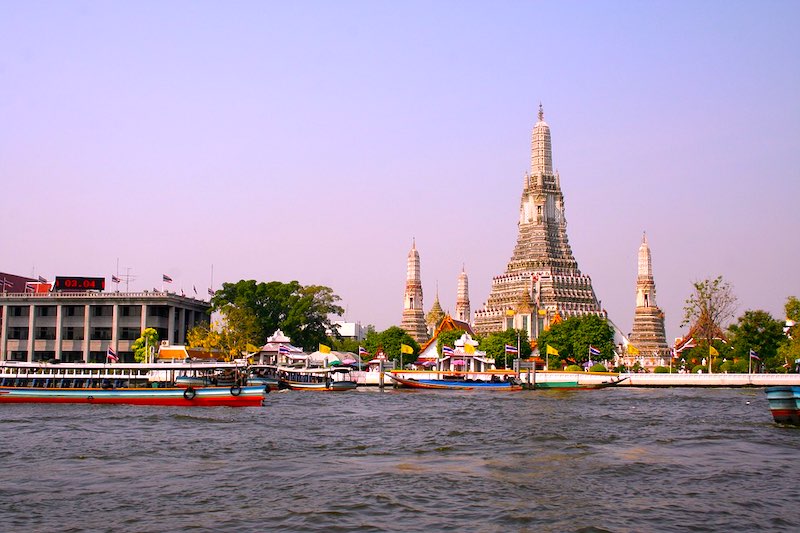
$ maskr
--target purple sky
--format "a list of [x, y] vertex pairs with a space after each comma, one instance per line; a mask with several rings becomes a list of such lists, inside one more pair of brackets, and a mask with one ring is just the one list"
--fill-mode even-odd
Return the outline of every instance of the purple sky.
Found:
[[683, 304], [693, 281], [722, 274], [733, 285], [742, 311], [762, 308], [781, 318], [786, 297], [800, 294], [798, 230], [800, 187], [800, 4], [796, 2], [237, 2], [5, 2], [0, 5], [0, 174], [3, 196], [0, 270], [20, 274], [106, 276], [131, 269], [133, 291], [161, 286], [162, 272], [174, 277], [173, 289], [206, 293], [213, 263], [215, 285], [244, 278], [329, 285], [341, 296], [349, 319], [382, 328], [401, 322], [407, 252], [415, 236], [421, 258], [426, 312], [433, 302], [437, 281], [443, 308], [454, 311], [457, 277], [463, 262], [469, 275], [473, 311], [485, 303], [492, 277], [503, 272], [513, 250], [523, 175], [530, 165], [530, 136], [540, 100], [552, 132], [554, 166], [561, 172], [571, 249], [612, 319], [627, 333], [634, 314], [637, 249], [645, 229], [651, 245], [658, 302], [665, 312], [668, 337], [679, 335]]

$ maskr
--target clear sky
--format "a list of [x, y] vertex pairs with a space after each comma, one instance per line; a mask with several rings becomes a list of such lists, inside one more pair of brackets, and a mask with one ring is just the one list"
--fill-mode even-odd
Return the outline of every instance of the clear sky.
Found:
[[443, 308], [454, 311], [458, 272], [467, 267], [473, 311], [486, 301], [492, 276], [502, 274], [512, 253], [523, 176], [530, 164], [530, 136], [540, 100], [552, 132], [554, 165], [561, 173], [570, 243], [581, 270], [592, 277], [595, 290], [613, 321], [629, 332], [634, 312], [638, 245], [645, 230], [651, 243], [658, 302], [665, 312], [668, 337], [679, 335], [683, 304], [696, 280], [721, 275], [732, 283], [742, 311], [762, 308], [780, 319], [787, 296], [800, 294], [800, 209], [800, 1], [441, 2], [28, 2], [0, 2], [0, 252], [0, 270], [17, 274], [110, 276], [117, 270], [132, 273], [131, 291], [160, 287], [162, 273], [174, 277], [173, 290], [206, 294], [213, 265], [214, 285], [241, 279], [275, 280], [328, 285], [341, 296], [347, 319], [386, 328], [401, 321], [407, 255], [414, 237], [421, 257], [426, 312], [438, 288]]

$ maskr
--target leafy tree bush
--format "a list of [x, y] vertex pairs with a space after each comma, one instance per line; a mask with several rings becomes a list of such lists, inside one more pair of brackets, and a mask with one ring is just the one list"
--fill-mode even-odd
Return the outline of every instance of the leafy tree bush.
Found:
[[516, 347], [519, 335], [520, 352], [518, 357], [525, 358], [531, 354], [532, 350], [526, 331], [521, 330], [508, 329], [502, 332], [493, 333], [486, 336], [480, 343], [479, 348], [487, 353], [487, 356], [494, 358], [497, 368], [511, 368], [514, 360], [517, 356], [513, 354], [507, 354], [505, 351], [505, 344]]
[[706, 367], [702, 365], [697, 365], [692, 368], [692, 373], [707, 373], [707, 367]]
[[[589, 361], [589, 345], [593, 346], [601, 351], [601, 356], [592, 356], [592, 360], [610, 360], [613, 356], [614, 347], [613, 340], [613, 329], [605, 319], [594, 315], [571, 317], [558, 324], [553, 324], [548, 330], [541, 333], [537, 339], [537, 343], [541, 357], [548, 357], [550, 368], [556, 368], [565, 362], [580, 364]], [[559, 355], [546, 356], [546, 348], [547, 344], [559, 351]]]
[[670, 369], [668, 367], [660, 366], [656, 366], [653, 371], [653, 372], [658, 374], [665, 373], [670, 373]]
[[588, 370], [591, 372], [606, 372], [607, 370], [605, 366], [601, 363], [596, 363]]
[[582, 370], [582, 368], [578, 365], [570, 365], [565, 368], [565, 371], [572, 372], [581, 372]]

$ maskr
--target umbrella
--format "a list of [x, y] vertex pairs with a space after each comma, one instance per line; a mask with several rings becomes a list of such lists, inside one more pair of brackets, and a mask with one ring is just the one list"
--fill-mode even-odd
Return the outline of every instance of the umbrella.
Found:
[[455, 365], [464, 365], [466, 361], [458, 359], [460, 360], [456, 360], [452, 361], [452, 364]]
[[335, 366], [343, 364], [338, 359], [334, 359], [327, 364], [330, 366]]
[[422, 363], [422, 366], [428, 367], [435, 366], [436, 364], [436, 362], [430, 361], [426, 361]]
[[357, 361], [354, 359], [350, 357], [343, 359], [342, 362], [343, 364], [347, 364], [347, 365], [356, 363]]

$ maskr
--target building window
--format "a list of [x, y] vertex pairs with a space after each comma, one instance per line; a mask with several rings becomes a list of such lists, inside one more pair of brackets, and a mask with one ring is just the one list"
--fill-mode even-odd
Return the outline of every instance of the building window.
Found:
[[91, 330], [91, 335], [90, 340], [111, 340], [111, 329], [113, 328], [107, 327], [92, 327]]
[[64, 307], [65, 316], [84, 316], [84, 306], [69, 305]]
[[122, 340], [135, 340], [139, 338], [141, 334], [141, 331], [139, 327], [121, 327], [119, 331], [120, 332], [119, 339]]
[[28, 327], [9, 327], [8, 333], [9, 339], [18, 340], [28, 340]]
[[9, 316], [29, 316], [29, 307], [25, 306], [26, 307], [18, 306], [10, 306], [9, 309]]
[[35, 332], [35, 339], [40, 340], [55, 340], [55, 333], [56, 327], [36, 327]]
[[9, 360], [14, 361], [27, 361], [27, 351], [11, 351], [10, 354]]
[[113, 311], [112, 310], [112, 306], [104, 305], [98, 305], [96, 306], [92, 306], [92, 312], [93, 316], [97, 317], [106, 316], [112, 316]]
[[149, 316], [158, 317], [169, 317], [169, 308], [165, 306], [148, 306], [148, 312]]
[[120, 309], [121, 316], [128, 317], [141, 317], [141, 306], [121, 306]]
[[47, 316], [56, 316], [56, 306], [36, 306], [36, 316], [44, 317]]
[[62, 331], [62, 335], [64, 340], [84, 340], [84, 329], [81, 327], [64, 327]]

